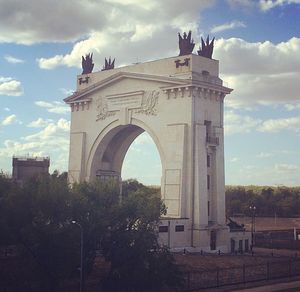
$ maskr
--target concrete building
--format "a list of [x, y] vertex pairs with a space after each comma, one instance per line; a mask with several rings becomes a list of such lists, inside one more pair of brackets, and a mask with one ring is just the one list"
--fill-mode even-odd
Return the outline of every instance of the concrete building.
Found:
[[50, 157], [16, 157], [14, 156], [12, 160], [13, 172], [12, 178], [16, 181], [21, 183], [37, 175], [42, 174], [49, 174]]
[[69, 182], [94, 180], [97, 176], [111, 176], [120, 180], [122, 164], [127, 150], [136, 137], [145, 131], [151, 136], [158, 149], [162, 164], [161, 195], [167, 207], [167, 216], [161, 220], [159, 239], [173, 249], [180, 249], [228, 252], [230, 248], [229, 231], [225, 217], [224, 146], [223, 115], [224, 96], [233, 90], [225, 86], [219, 76], [219, 61], [191, 54], [108, 70], [77, 76], [77, 91], [64, 100], [71, 106], [71, 122], [69, 172]]

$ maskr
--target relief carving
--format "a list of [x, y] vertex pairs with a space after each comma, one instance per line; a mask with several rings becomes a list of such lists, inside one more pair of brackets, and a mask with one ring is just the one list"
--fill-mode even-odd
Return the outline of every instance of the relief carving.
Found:
[[157, 111], [156, 106], [158, 102], [159, 92], [154, 90], [153, 91], [149, 91], [144, 93], [142, 103], [141, 108], [136, 110], [135, 113], [142, 113], [148, 115], [157, 115]]
[[97, 108], [97, 112], [98, 112], [97, 116], [96, 121], [101, 120], [103, 120], [108, 117], [111, 116], [115, 115], [116, 112], [114, 111], [109, 111], [108, 108], [107, 103], [104, 97], [100, 97], [96, 100]]
[[145, 92], [140, 95], [136, 95], [128, 96], [127, 94], [123, 96], [114, 96], [98, 97], [96, 100], [97, 110], [97, 114], [96, 121], [105, 119], [108, 117], [113, 116], [119, 111], [123, 109], [130, 110], [137, 114], [153, 115], [157, 115], [157, 109], [156, 107], [158, 102], [159, 92], [154, 90]]

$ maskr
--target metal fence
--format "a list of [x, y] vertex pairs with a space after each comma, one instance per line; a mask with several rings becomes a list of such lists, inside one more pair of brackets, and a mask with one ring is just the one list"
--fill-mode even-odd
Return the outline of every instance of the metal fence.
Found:
[[246, 265], [235, 267], [221, 269], [202, 271], [193, 271], [185, 273], [185, 287], [182, 291], [195, 291], [201, 289], [212, 288], [230, 285], [234, 285], [243, 284], [251, 282], [262, 281], [296, 276], [300, 276], [300, 259], [291, 259], [287, 261], [274, 262], [256, 265]]

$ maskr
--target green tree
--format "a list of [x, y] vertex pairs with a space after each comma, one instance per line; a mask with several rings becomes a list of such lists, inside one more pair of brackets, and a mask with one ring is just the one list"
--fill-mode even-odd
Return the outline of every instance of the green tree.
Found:
[[165, 249], [159, 246], [157, 240], [157, 224], [161, 214], [165, 214], [165, 208], [157, 194], [153, 189], [142, 186], [128, 192], [126, 196], [120, 202], [119, 187], [112, 180], [104, 183], [99, 180], [89, 183], [74, 184], [71, 189], [67, 182], [66, 175], [55, 172], [51, 175], [36, 177], [19, 186], [5, 177], [0, 177], [0, 219], [1, 245], [15, 245], [19, 247], [20, 256], [15, 266], [10, 269], [6, 267], [0, 267], [3, 278], [0, 282], [12, 285], [16, 289], [21, 289], [29, 291], [58, 291], [66, 279], [78, 279], [78, 269], [80, 261], [80, 230], [72, 221], [76, 221], [83, 228], [84, 244], [84, 269], [86, 276], [91, 271], [96, 255], [96, 248], [101, 244], [104, 257], [110, 264], [110, 270], [103, 283], [107, 291], [125, 291], [124, 286], [129, 291], [158, 291], [165, 286], [175, 286], [181, 283], [180, 273], [174, 262], [171, 254]]
[[155, 193], [151, 193], [152, 189], [143, 188], [131, 193], [123, 200], [117, 212], [118, 215], [106, 234], [103, 243], [104, 256], [111, 264], [110, 272], [104, 282], [104, 286], [107, 291], [160, 291], [167, 287], [179, 287], [182, 283], [181, 273], [176, 265], [172, 256], [167, 249], [159, 246], [157, 239], [157, 226], [160, 216], [166, 212], [165, 207]]

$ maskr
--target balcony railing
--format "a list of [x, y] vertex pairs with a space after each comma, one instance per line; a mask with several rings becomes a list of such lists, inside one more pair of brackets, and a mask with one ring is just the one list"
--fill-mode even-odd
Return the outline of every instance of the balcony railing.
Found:
[[215, 136], [213, 136], [207, 135], [206, 138], [206, 142], [209, 144], [215, 145], [219, 145], [219, 138]]

